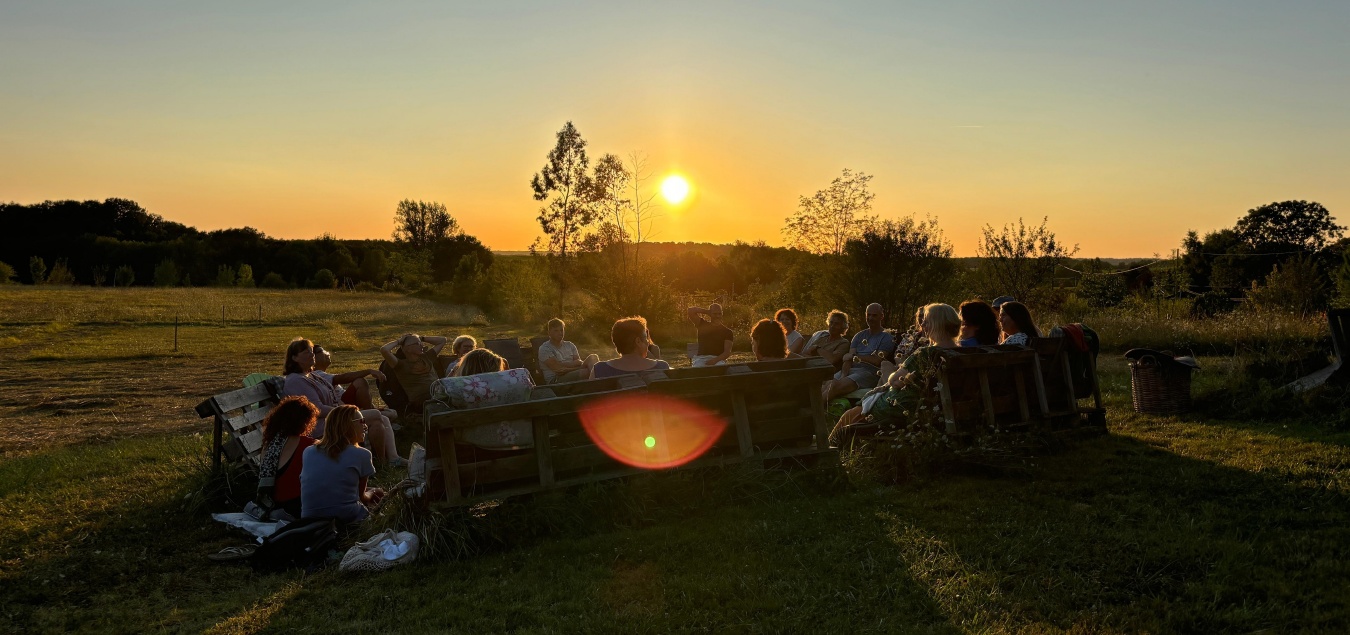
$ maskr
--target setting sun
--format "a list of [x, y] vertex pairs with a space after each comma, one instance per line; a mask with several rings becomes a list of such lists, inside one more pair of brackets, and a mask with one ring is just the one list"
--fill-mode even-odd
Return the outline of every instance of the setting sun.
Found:
[[687, 197], [690, 188], [687, 180], [678, 175], [671, 175], [662, 182], [661, 191], [664, 198], [671, 204], [677, 204], [683, 201]]

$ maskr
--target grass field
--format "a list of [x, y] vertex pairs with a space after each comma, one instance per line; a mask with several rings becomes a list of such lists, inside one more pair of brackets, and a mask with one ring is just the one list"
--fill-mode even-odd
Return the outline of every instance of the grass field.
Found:
[[[279, 296], [265, 292], [0, 289], [0, 522], [0, 632], [94, 631], [99, 632], [795, 632], [829, 630], [868, 632], [1345, 632], [1350, 626], [1350, 436], [1314, 419], [1266, 421], [1147, 417], [1130, 413], [1128, 371], [1116, 353], [1101, 358], [1111, 434], [1040, 459], [1026, 476], [950, 473], [895, 488], [853, 483], [837, 467], [785, 473], [736, 470], [654, 475], [504, 504], [487, 517], [448, 519], [474, 538], [460, 556], [425, 560], [386, 574], [353, 576], [339, 573], [255, 575], [244, 567], [209, 564], [204, 554], [241, 541], [207, 517], [228, 497], [247, 498], [207, 473], [208, 427], [190, 411], [204, 397], [233, 387], [245, 372], [278, 369], [282, 347], [297, 334], [332, 344], [338, 369], [374, 365], [377, 345], [408, 329], [430, 333], [525, 334], [510, 327], [465, 327], [472, 314], [397, 296], [304, 292]], [[1242, 362], [1236, 356], [1203, 357], [1196, 392], [1215, 390]], [[211, 312], [231, 302], [255, 308], [254, 321], [211, 323]], [[172, 352], [172, 314], [196, 315]]]

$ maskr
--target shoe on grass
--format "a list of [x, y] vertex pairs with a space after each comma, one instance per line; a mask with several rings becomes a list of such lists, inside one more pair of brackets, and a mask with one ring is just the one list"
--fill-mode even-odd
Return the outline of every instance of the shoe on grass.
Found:
[[249, 558], [256, 552], [257, 545], [244, 545], [235, 547], [226, 547], [218, 552], [207, 555], [208, 559], [217, 562], [225, 562], [241, 560]]

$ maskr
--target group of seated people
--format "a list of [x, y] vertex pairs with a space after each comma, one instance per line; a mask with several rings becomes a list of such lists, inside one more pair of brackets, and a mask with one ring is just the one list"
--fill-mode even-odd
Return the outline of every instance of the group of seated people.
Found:
[[[385, 493], [367, 485], [377, 461], [395, 468], [407, 462], [398, 454], [394, 438], [396, 412], [373, 406], [371, 377], [382, 382], [388, 378], [380, 370], [367, 369], [337, 374], [328, 373], [333, 355], [306, 339], [294, 339], [286, 349], [283, 398], [264, 420], [260, 477], [274, 483], [273, 505], [295, 517], [331, 517], [346, 521], [360, 521]], [[839, 425], [897, 408], [906, 409], [920, 398], [904, 379], [932, 357], [934, 349], [1001, 344], [1024, 344], [1041, 334], [1025, 305], [1002, 297], [992, 305], [980, 300], [964, 301], [957, 310], [946, 304], [931, 304], [918, 309], [914, 326], [899, 341], [884, 327], [884, 307], [874, 303], [865, 309], [865, 327], [849, 337], [849, 315], [836, 310], [826, 316], [827, 327], [806, 338], [798, 330], [798, 315], [790, 308], [755, 323], [750, 332], [751, 350], [757, 361], [819, 356], [836, 367], [835, 376], [821, 387], [826, 401], [862, 389], [872, 389], [870, 395], [890, 394], [888, 399], [869, 399], [844, 414]], [[597, 379], [670, 368], [654, 344], [645, 318], [636, 316], [617, 320], [610, 330], [616, 357], [602, 361], [594, 353], [583, 358], [575, 344], [565, 339], [565, 322], [555, 318], [546, 325], [549, 339], [538, 346], [539, 368], [546, 383]], [[448, 339], [409, 333], [380, 347], [382, 357], [416, 408], [431, 398], [432, 384], [443, 376], [466, 376], [507, 370], [507, 361], [463, 334], [452, 343], [453, 360], [442, 372], [436, 362]], [[732, 354], [734, 334], [723, 322], [723, 307], [716, 305], [690, 308], [685, 313], [697, 330], [698, 348], [691, 360], [693, 366], [723, 365]]]

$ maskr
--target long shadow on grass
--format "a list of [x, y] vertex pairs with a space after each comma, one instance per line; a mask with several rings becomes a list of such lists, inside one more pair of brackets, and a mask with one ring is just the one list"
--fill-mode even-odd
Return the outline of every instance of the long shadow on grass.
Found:
[[[243, 566], [211, 564], [204, 556], [225, 546], [243, 544], [248, 538], [229, 534], [207, 516], [207, 510], [185, 497], [208, 483], [202, 466], [194, 462], [202, 447], [191, 439], [160, 437], [55, 449], [36, 455], [12, 459], [0, 465], [0, 510], [4, 510], [5, 540], [0, 547], [0, 576], [5, 590], [0, 596], [0, 632], [57, 632], [79, 630], [131, 632], [199, 630], [237, 614], [301, 578], [300, 574], [259, 576]], [[193, 459], [184, 460], [184, 452], [193, 452]]]
[[980, 629], [1001, 627], [1170, 632], [1246, 632], [1260, 629], [1344, 631], [1350, 624], [1346, 601], [1350, 596], [1350, 498], [1329, 481], [1322, 486], [1294, 485], [1285, 479], [1184, 457], [1127, 437], [1109, 437], [1043, 462], [1034, 482], [963, 479], [930, 485], [917, 492], [894, 491], [878, 504], [889, 525], [886, 538], [900, 547], [900, 566], [927, 584], [931, 597], [953, 621]]

